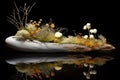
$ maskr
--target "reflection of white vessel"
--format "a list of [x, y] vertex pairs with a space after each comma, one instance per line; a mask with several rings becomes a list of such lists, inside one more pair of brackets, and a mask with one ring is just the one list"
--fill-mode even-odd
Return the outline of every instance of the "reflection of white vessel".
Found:
[[84, 62], [84, 59], [89, 59], [93, 58], [89, 56], [77, 55], [70, 55], [72, 56], [68, 55], [57, 54], [53, 54], [47, 55], [49, 54], [45, 54], [37, 55], [37, 53], [35, 57], [35, 55], [26, 56], [25, 58], [25, 56], [21, 57], [23, 56], [20, 57], [8, 59], [5, 61], [8, 63], [14, 65], [21, 63], [27, 63], [25, 64], [34, 63], [42, 63], [47, 62], [45, 63], [50, 62], [61, 62], [67, 64], [65, 63], [69, 64], [73, 64], [77, 61], [83, 60]]
[[32, 41], [28, 40], [20, 40], [15, 37], [17, 36], [11, 36], [7, 38], [6, 39], [5, 41], [8, 46], [16, 50], [24, 51], [29, 52], [86, 52], [94, 50], [100, 50], [102, 51], [115, 49], [112, 45], [108, 44], [102, 45], [104, 46], [99, 46], [92, 48], [82, 45], [74, 44], [63, 44], [55, 43], [51, 43], [43, 42], [45, 43], [35, 40]]

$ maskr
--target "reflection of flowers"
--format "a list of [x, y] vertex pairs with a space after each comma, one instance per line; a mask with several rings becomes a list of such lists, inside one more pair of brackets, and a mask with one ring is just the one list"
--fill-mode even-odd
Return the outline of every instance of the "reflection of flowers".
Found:
[[59, 71], [60, 70], [63, 68], [60, 66], [55, 66], [55, 68], [54, 66], [55, 70]]
[[95, 65], [91, 64], [84, 63], [84, 67], [87, 67], [88, 69], [88, 70], [83, 72], [83, 75], [87, 78], [85, 79], [90, 79], [91, 74], [92, 75], [94, 75], [98, 72], [92, 68], [94, 68], [94, 66]]
[[25, 73], [26, 75], [31, 77], [32, 78], [37, 77], [41, 80], [43, 76], [46, 78], [48, 78], [54, 76], [55, 76], [55, 71], [54, 73], [55, 70], [58, 71], [62, 69], [62, 65], [59, 64], [61, 63], [41, 63], [35, 64], [31, 63], [31, 64], [20, 63], [16, 65], [16, 67], [17, 71], [21, 73]]

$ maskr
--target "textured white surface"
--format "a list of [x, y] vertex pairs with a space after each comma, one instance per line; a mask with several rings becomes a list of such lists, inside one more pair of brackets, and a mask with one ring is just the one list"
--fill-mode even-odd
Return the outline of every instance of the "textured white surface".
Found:
[[107, 44], [107, 43], [101, 46], [97, 46], [93, 47], [93, 48], [82, 45], [74, 44], [64, 44], [54, 43], [42, 42], [35, 40], [32, 41], [28, 40], [20, 40], [17, 38], [15, 37], [17, 36], [11, 36], [7, 38], [6, 39], [5, 41], [8, 46], [16, 50], [30, 52], [86, 52], [94, 50], [105, 51], [107, 51], [115, 49], [115, 47], [109, 44]]
[[27, 40], [18, 40], [15, 36], [11, 36], [7, 38], [6, 39], [5, 41], [8, 46], [16, 50], [24, 51], [33, 52], [59, 52], [60, 51], [65, 52], [68, 51], [64, 48], [63, 47], [63, 46], [57, 43], [44, 43], [34, 40], [33, 41]]

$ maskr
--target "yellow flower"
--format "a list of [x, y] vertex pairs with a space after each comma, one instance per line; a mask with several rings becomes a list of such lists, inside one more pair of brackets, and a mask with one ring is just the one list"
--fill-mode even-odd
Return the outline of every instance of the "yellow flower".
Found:
[[27, 38], [31, 35], [30, 34], [27, 30], [19, 30], [18, 32], [17, 30], [16, 36]]
[[47, 23], [44, 25], [47, 27], [49, 27], [49, 24]]
[[56, 27], [54, 26], [56, 25], [52, 23], [50, 26], [52, 28]]

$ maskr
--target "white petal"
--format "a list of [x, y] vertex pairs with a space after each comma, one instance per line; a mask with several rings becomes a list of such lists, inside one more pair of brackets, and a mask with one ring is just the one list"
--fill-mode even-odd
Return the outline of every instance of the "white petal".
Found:
[[94, 29], [94, 33], [97, 33], [97, 29]]
[[92, 68], [95, 66], [90, 64], [89, 67]]
[[84, 67], [88, 67], [88, 64], [84, 63], [84, 65], [83, 63]]
[[62, 37], [62, 33], [60, 32], [56, 32], [55, 35], [55, 37], [59, 38]]
[[88, 74], [85, 72], [83, 72], [83, 75], [86, 76]]
[[94, 35], [91, 34], [90, 37], [92, 40], [94, 37]]
[[87, 28], [86, 24], [83, 28], [85, 31]]
[[83, 38], [86, 39], [88, 38], [88, 35], [84, 35]]
[[87, 23], [86, 26], [91, 26], [91, 23]]

